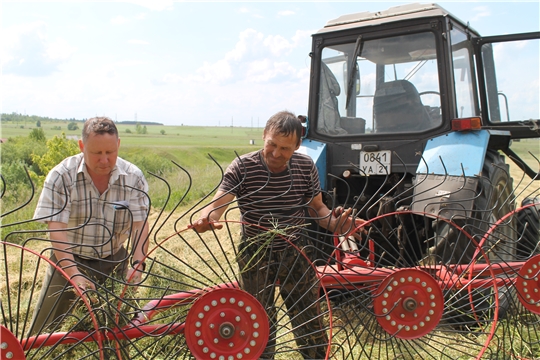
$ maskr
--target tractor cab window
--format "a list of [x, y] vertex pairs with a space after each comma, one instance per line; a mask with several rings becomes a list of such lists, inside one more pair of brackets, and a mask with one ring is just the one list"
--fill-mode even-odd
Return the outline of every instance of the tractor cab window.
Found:
[[478, 106], [475, 102], [476, 94], [475, 96], [472, 75], [474, 71], [472, 61], [472, 55], [474, 52], [466, 34], [458, 28], [454, 28], [450, 33], [452, 48], [452, 62], [454, 78], [456, 104], [457, 108], [456, 111], [457, 117], [462, 118], [476, 116], [480, 116]]
[[411, 132], [422, 132], [441, 125], [440, 95], [435, 40], [433, 33], [426, 32], [371, 40], [358, 37], [355, 41], [325, 47], [322, 52], [317, 129], [319, 133], [336, 136], [346, 136], [350, 135]]

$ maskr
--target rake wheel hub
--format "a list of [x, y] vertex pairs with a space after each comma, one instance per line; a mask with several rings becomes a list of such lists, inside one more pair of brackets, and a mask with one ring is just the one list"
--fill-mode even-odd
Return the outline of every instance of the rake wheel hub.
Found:
[[188, 347], [194, 357], [198, 359], [249, 359], [258, 358], [265, 349], [269, 335], [269, 328], [267, 315], [263, 306], [251, 295], [243, 290], [232, 288], [220, 288], [211, 291], [198, 298], [192, 305], [188, 313], [185, 324], [185, 336]]
[[424, 336], [435, 328], [442, 317], [444, 305], [443, 295], [439, 285], [433, 277], [424, 271], [416, 269], [400, 269], [383, 279], [376, 292], [373, 302], [375, 315], [382, 328], [388, 333], [402, 339], [414, 339]]
[[530, 311], [536, 314], [540, 314], [540, 254], [539, 254], [532, 257], [524, 263], [518, 274], [519, 275], [516, 280], [516, 287], [519, 294], [519, 299], [523, 306]]

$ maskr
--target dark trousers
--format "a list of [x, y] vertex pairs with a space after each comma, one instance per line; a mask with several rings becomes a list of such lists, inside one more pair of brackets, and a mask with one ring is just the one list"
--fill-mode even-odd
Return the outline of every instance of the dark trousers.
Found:
[[[33, 315], [29, 336], [57, 331], [62, 319], [67, 316], [71, 309], [74, 302], [78, 296], [72, 288], [67, 279], [51, 265], [50, 265], [44, 278], [41, 290]], [[126, 249], [122, 247], [117, 253], [106, 258], [100, 259], [88, 259], [75, 256], [75, 262], [81, 272], [86, 275], [89, 279], [98, 284], [103, 284], [111, 274], [115, 273], [119, 274], [123, 274], [128, 262], [128, 255]], [[57, 260], [53, 252], [49, 259], [56, 264]], [[66, 266], [65, 260], [61, 265]]]
[[[249, 243], [245, 241], [240, 245], [238, 261], [241, 274], [241, 288], [254, 296], [265, 308], [268, 315], [270, 326], [270, 334], [266, 349], [262, 355], [261, 359], [272, 359], [274, 355], [276, 346], [277, 316], [277, 309], [275, 305], [275, 288], [278, 287], [289, 317], [298, 350], [305, 359], [325, 359], [328, 343], [328, 339], [321, 320], [319, 304], [319, 289], [316, 274], [309, 262], [298, 250], [290, 246], [283, 250], [275, 251], [267, 246], [261, 247], [256, 243]], [[301, 251], [310, 251], [305, 248]]]

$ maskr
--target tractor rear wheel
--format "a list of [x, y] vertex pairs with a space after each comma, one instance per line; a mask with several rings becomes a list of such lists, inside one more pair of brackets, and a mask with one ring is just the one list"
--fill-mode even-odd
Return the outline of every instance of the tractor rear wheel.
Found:
[[472, 237], [473, 241], [461, 236], [459, 232], [455, 232], [447, 223], [435, 222], [434, 229], [436, 236], [435, 242], [430, 251], [440, 262], [458, 264], [472, 261], [479, 245], [486, 252], [492, 261], [510, 261], [515, 259], [516, 251], [513, 240], [515, 221], [511, 218], [504, 224], [500, 225], [495, 233], [484, 239], [487, 230], [505, 215], [511, 212], [514, 208], [512, 179], [509, 173], [509, 167], [504, 161], [504, 157], [496, 152], [488, 150], [475, 196], [472, 214], [464, 219], [462, 215], [452, 220]]
[[517, 219], [517, 234], [519, 238], [517, 242], [517, 255], [518, 259], [526, 260], [535, 254], [540, 253], [540, 196], [535, 198], [530, 197], [523, 200], [522, 203], [522, 209], [518, 212]]
[[[467, 264], [472, 262], [487, 263], [505, 263], [514, 259], [516, 255], [514, 226], [515, 222], [512, 216], [499, 225], [496, 230], [485, 236], [489, 229], [499, 220], [514, 209], [512, 179], [509, 174], [509, 167], [504, 161], [504, 157], [493, 151], [488, 151], [483, 166], [482, 175], [479, 179], [471, 214], [467, 217], [456, 217], [455, 222], [463, 231], [457, 231], [446, 222], [434, 221], [434, 228], [435, 235], [434, 244], [430, 250], [430, 254], [434, 261], [446, 264]], [[476, 290], [473, 296], [459, 292], [453, 295], [454, 299], [454, 314], [453, 319], [456, 327], [460, 327], [467, 323], [482, 320], [490, 321], [494, 317], [492, 304], [498, 303], [499, 316], [505, 314], [509, 306], [506, 291], [499, 291], [496, 300], [494, 287]], [[474, 314], [463, 313], [460, 308], [471, 306], [475, 309]]]

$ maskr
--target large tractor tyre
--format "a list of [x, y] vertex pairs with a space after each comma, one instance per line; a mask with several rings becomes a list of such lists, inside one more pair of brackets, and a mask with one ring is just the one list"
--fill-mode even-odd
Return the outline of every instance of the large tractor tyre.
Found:
[[478, 252], [478, 246], [482, 247], [490, 260], [495, 262], [516, 260], [515, 241], [515, 221], [513, 217], [509, 217], [506, 222], [498, 225], [496, 231], [486, 238], [484, 236], [488, 230], [503, 216], [514, 210], [513, 191], [513, 182], [509, 172], [509, 167], [504, 161], [504, 157], [493, 151], [488, 151], [485, 158], [482, 173], [475, 196], [473, 210], [470, 216], [465, 219], [457, 218], [452, 220], [473, 238], [472, 240], [461, 232], [457, 232], [445, 222], [434, 222], [435, 242], [429, 252], [437, 261], [451, 264], [469, 263]]
[[517, 221], [517, 231], [518, 235], [517, 248], [517, 258], [520, 260], [526, 260], [536, 254], [540, 253], [540, 196], [533, 198], [527, 198], [522, 201], [522, 210], [518, 212]]
[[[436, 221], [434, 226], [435, 242], [429, 253], [433, 262], [447, 264], [467, 264], [477, 261], [481, 263], [489, 262], [490, 264], [511, 261], [515, 259], [515, 230], [513, 217], [509, 217], [505, 222], [499, 224], [496, 230], [485, 236], [488, 230], [501, 218], [514, 209], [512, 179], [509, 174], [509, 167], [504, 161], [504, 157], [493, 151], [488, 151], [485, 158], [481, 177], [479, 180], [471, 215], [465, 219], [455, 219], [455, 223], [464, 230], [459, 231], [448, 223]], [[450, 322], [459, 327], [470, 322], [491, 322], [495, 315], [492, 304], [495, 303], [495, 293], [498, 300], [498, 316], [505, 314], [508, 306], [507, 296], [504, 291], [496, 291], [493, 286], [485, 289], [477, 289], [473, 292], [458, 292], [452, 294], [454, 311]], [[473, 308], [472, 316], [463, 312], [462, 308]]]
[[[475, 212], [474, 217], [480, 219], [477, 227], [472, 226], [470, 232], [475, 238], [482, 239], [488, 229], [494, 225], [497, 221], [515, 209], [513, 193], [513, 180], [510, 174], [509, 165], [505, 163], [503, 156], [496, 152], [492, 151], [488, 151], [484, 163], [481, 182], [480, 181], [481, 191], [475, 203]], [[499, 224], [497, 231], [491, 234], [481, 245], [487, 253], [490, 260], [495, 262], [504, 261], [512, 261], [516, 259], [515, 238], [515, 221], [514, 217], [509, 217], [504, 222]]]

